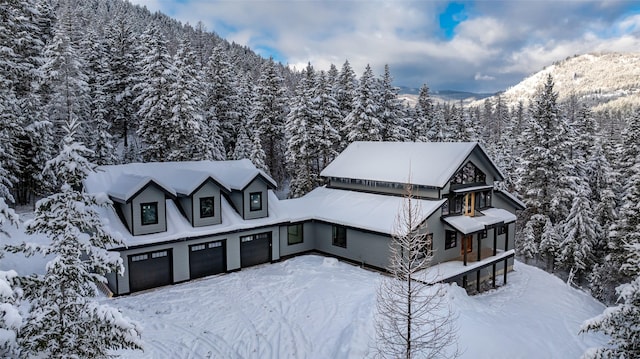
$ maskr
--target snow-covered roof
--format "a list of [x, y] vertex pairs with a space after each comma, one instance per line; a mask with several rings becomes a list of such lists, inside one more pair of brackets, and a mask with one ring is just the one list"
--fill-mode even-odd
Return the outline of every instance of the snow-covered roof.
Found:
[[265, 173], [254, 166], [249, 159], [229, 161], [200, 161], [133, 163], [120, 165], [102, 166], [98, 167], [96, 172], [89, 175], [85, 181], [85, 186], [88, 192], [104, 192], [120, 200], [127, 200], [152, 180], [173, 195], [177, 193], [190, 194], [208, 178], [211, 177], [228, 191], [231, 189], [242, 190], [256, 177], [262, 177], [273, 189], [277, 186], [275, 181]]
[[[320, 174], [325, 177], [352, 178], [397, 183], [406, 183], [410, 181], [412, 184], [443, 188], [457, 169], [476, 147], [482, 149], [476, 142], [353, 142], [331, 163]], [[498, 174], [503, 176], [493, 162], [487, 157], [488, 161], [492, 164]]]
[[152, 177], [133, 174], [123, 174], [116, 177], [113, 183], [105, 192], [111, 197], [124, 202], [128, 200], [151, 182], [155, 183], [168, 193], [174, 196], [176, 195], [175, 190], [160, 180]]
[[[320, 187], [300, 198], [280, 201], [281, 213], [288, 213], [288, 219], [293, 222], [313, 219], [386, 234], [393, 234], [394, 223], [403, 204], [404, 197], [383, 195]], [[422, 222], [437, 210], [446, 200], [421, 200], [415, 199], [416, 203], [421, 206], [422, 216], [417, 223]]]
[[472, 216], [461, 215], [455, 216], [443, 217], [443, 221], [450, 225], [463, 234], [468, 234], [484, 230], [486, 226], [488, 226], [500, 223], [508, 223], [516, 221], [517, 217], [513, 214], [503, 209], [497, 208], [491, 208], [480, 211], [480, 215]]
[[287, 221], [287, 217], [279, 211], [277, 198], [273, 192], [269, 190], [268, 207], [269, 216], [264, 218], [245, 220], [234, 210], [224, 197], [221, 198], [221, 207], [222, 222], [216, 225], [197, 227], [193, 227], [188, 220], [180, 211], [173, 200], [166, 200], [166, 208], [167, 228], [165, 232], [143, 235], [132, 235], [120, 219], [113, 208], [98, 208], [106, 225], [112, 233], [118, 233], [126, 247], [147, 245], [193, 237], [197, 237], [231, 232], [239, 230], [274, 225]]

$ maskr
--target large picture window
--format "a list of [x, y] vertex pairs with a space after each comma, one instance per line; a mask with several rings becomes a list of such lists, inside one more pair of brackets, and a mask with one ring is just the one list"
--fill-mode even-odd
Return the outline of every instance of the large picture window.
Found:
[[298, 244], [303, 242], [303, 224], [301, 223], [299, 224], [289, 225], [288, 228], [287, 237], [288, 245]]
[[262, 210], [262, 192], [253, 192], [249, 194], [250, 204], [250, 211], [258, 211]]
[[204, 198], [200, 198], [200, 217], [203, 218], [214, 217], [215, 214], [214, 209], [214, 197], [202, 197]]
[[335, 246], [346, 248], [347, 246], [347, 234], [346, 227], [337, 225], [332, 226], [332, 244]]
[[455, 174], [452, 180], [452, 184], [458, 184], [481, 183], [486, 183], [486, 175], [478, 168], [472, 163], [468, 162]]
[[158, 223], [158, 202], [152, 202], [148, 203], [140, 203], [141, 209], [141, 225], [150, 225]]
[[446, 230], [445, 233], [445, 250], [448, 249], [455, 248], [457, 245], [457, 239], [456, 232], [454, 231]]

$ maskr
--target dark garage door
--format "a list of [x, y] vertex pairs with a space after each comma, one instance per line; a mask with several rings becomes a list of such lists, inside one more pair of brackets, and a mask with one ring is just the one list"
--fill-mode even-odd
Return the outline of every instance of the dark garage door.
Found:
[[170, 284], [173, 282], [172, 271], [172, 254], [171, 250], [163, 250], [140, 254], [130, 255], [128, 260], [129, 264], [129, 273], [130, 291], [133, 292]]
[[241, 266], [242, 268], [269, 262], [271, 261], [271, 232], [268, 232], [247, 236], [240, 237], [241, 243]]
[[225, 259], [226, 255], [225, 246], [223, 241], [216, 241], [214, 242], [204, 243], [189, 246], [189, 254], [190, 278], [193, 279], [225, 272], [226, 268], [226, 263]]

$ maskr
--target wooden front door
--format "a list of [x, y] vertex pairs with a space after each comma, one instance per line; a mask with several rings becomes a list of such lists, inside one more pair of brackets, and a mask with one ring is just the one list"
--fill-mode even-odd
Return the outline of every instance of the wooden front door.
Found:
[[461, 246], [461, 255], [472, 252], [473, 243], [472, 240], [473, 236], [471, 235], [466, 235], [462, 237]]
[[463, 203], [463, 214], [467, 216], [474, 216], [475, 214], [475, 197], [474, 193], [468, 193], [464, 196]]

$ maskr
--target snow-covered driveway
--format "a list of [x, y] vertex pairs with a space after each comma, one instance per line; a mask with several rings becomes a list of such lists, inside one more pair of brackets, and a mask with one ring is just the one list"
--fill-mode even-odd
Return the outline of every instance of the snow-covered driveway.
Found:
[[[324, 257], [310, 255], [293, 258], [279, 263], [260, 266], [228, 274], [109, 300], [110, 304], [122, 309], [125, 314], [141, 322], [144, 329], [145, 352], [122, 352], [124, 358], [355, 358], [370, 357], [373, 353], [375, 293], [380, 274]], [[465, 358], [576, 358], [589, 346], [603, 343], [604, 337], [577, 335], [581, 321], [602, 312], [603, 307], [585, 294], [568, 287], [558, 279], [532, 267], [517, 263], [516, 271], [509, 276], [509, 285], [496, 291], [469, 298], [459, 287], [451, 287], [449, 291], [453, 306], [458, 313], [459, 345]]]

